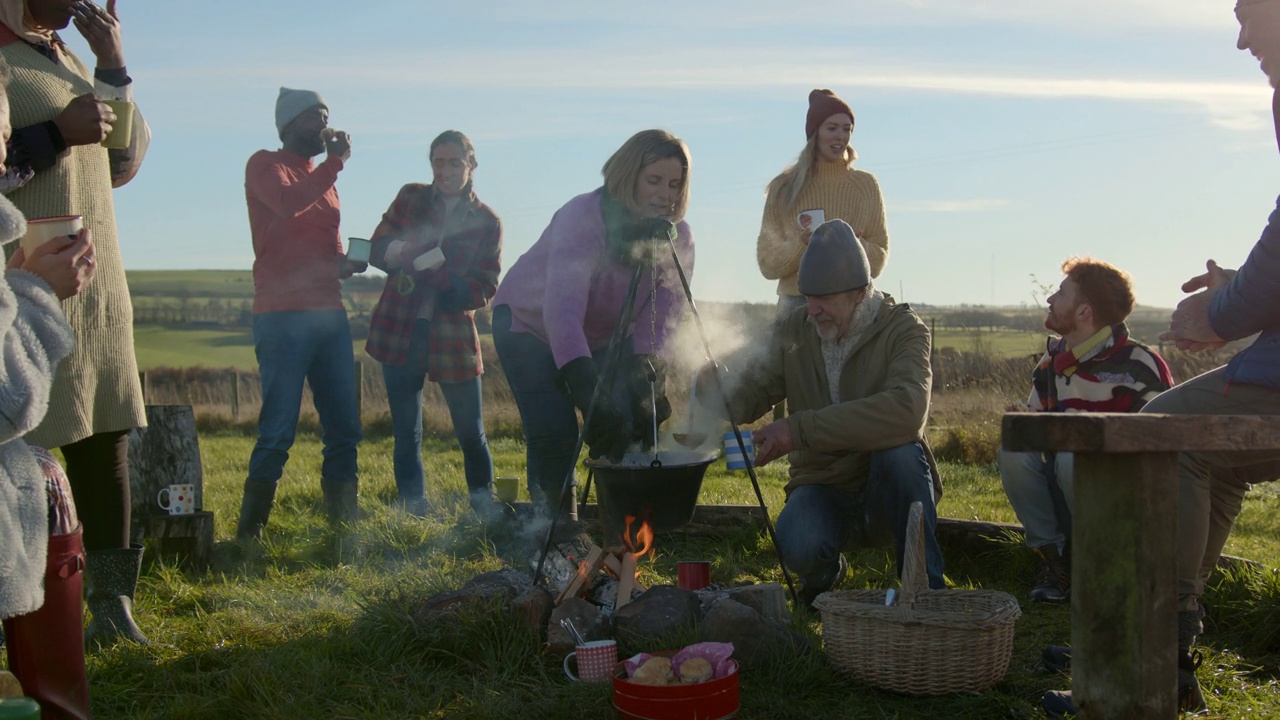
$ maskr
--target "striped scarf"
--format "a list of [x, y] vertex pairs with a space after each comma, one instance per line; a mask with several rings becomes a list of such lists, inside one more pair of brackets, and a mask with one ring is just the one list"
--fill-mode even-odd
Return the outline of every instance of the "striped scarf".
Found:
[[1050, 338], [1044, 355], [1032, 373], [1033, 388], [1028, 403], [1034, 410], [1053, 412], [1081, 411], [1096, 412], [1135, 412], [1157, 395], [1174, 385], [1168, 366], [1160, 356], [1142, 344], [1131, 339], [1126, 325], [1121, 323], [1099, 331], [1098, 335], [1082, 344], [1079, 355], [1061, 338]]

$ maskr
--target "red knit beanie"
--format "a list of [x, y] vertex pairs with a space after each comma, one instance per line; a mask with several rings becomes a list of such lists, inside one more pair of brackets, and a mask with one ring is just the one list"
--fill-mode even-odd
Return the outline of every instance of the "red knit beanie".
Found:
[[831, 116], [842, 113], [847, 114], [853, 122], [855, 115], [848, 105], [831, 91], [827, 89], [814, 89], [809, 95], [809, 108], [806, 120], [806, 139], [814, 136], [822, 123]]

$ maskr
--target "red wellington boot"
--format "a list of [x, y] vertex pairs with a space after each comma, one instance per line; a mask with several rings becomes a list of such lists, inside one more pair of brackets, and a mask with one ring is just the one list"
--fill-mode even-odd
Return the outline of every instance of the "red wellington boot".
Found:
[[85, 663], [83, 605], [82, 591], [85, 560], [81, 528], [70, 533], [50, 536], [44, 589], [45, 603], [38, 611], [3, 621], [10, 669], [22, 684], [25, 694], [40, 703], [43, 720], [86, 720], [91, 717]]

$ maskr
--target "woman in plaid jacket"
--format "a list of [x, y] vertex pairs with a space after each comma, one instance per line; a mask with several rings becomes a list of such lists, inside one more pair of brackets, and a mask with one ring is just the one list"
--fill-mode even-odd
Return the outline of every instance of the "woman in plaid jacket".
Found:
[[461, 445], [471, 506], [483, 520], [499, 519], [510, 509], [496, 503], [487, 489], [493, 478], [493, 464], [484, 428], [481, 398], [482, 357], [473, 312], [487, 304], [497, 288], [503, 230], [500, 219], [478, 199], [472, 188], [472, 174], [477, 165], [473, 143], [462, 133], [450, 130], [439, 135], [430, 146], [433, 184], [411, 183], [401, 189], [372, 236], [371, 263], [388, 274], [384, 290], [372, 316], [366, 350], [382, 367], [393, 423], [394, 444], [393, 463], [400, 503], [408, 513], [420, 516], [427, 514], [422, 457], [422, 392], [426, 378], [438, 383], [447, 403], [457, 439]]

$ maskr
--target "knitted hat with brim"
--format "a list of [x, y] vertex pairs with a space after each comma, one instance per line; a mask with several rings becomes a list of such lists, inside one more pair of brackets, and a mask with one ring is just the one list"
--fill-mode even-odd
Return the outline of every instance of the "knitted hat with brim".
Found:
[[287, 125], [306, 110], [318, 106], [328, 110], [327, 104], [319, 94], [313, 91], [281, 87], [275, 109], [275, 119], [278, 132], [282, 132]]
[[824, 223], [813, 231], [808, 245], [801, 259], [798, 274], [798, 289], [804, 296], [823, 296], [860, 289], [868, 285], [871, 277], [869, 262], [862, 244], [855, 235], [851, 227], [843, 220], [835, 219]]

